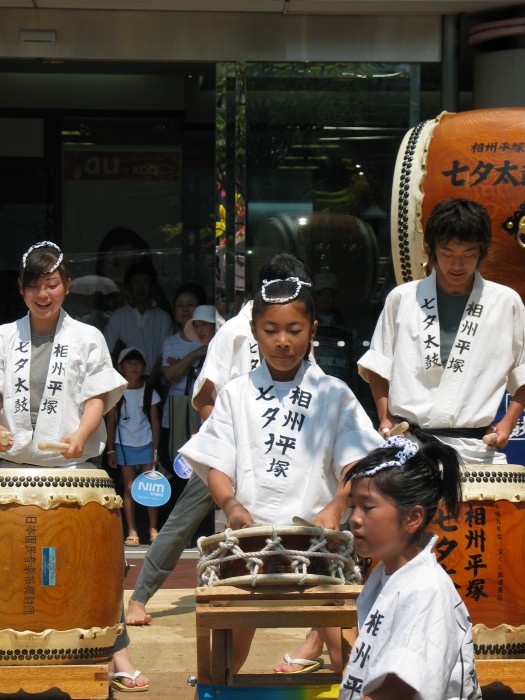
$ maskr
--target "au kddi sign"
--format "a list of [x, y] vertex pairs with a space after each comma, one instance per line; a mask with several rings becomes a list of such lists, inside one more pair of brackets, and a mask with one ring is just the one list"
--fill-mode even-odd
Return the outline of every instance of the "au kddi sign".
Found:
[[166, 181], [180, 181], [180, 152], [176, 146], [172, 152], [121, 152], [67, 151], [64, 155], [64, 177], [68, 180], [143, 180]]

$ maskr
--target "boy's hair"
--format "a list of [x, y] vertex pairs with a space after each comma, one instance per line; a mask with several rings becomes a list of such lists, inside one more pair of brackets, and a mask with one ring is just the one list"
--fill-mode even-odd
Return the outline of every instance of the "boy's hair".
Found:
[[[252, 317], [253, 322], [260, 316], [266, 307], [272, 303], [284, 303], [277, 302], [264, 301], [261, 289], [264, 281], [283, 280], [283, 298], [287, 297], [289, 293], [285, 288], [290, 285], [284, 281], [290, 278], [295, 278], [311, 286], [299, 285], [299, 290], [293, 301], [302, 301], [306, 314], [313, 324], [316, 316], [314, 296], [312, 292], [312, 280], [305, 265], [296, 257], [288, 253], [280, 253], [265, 260], [259, 272], [259, 279], [258, 290], [253, 300]], [[275, 285], [276, 296], [280, 296], [279, 287]]]
[[425, 250], [431, 262], [436, 263], [436, 243], [441, 242], [447, 243], [455, 239], [461, 242], [471, 242], [480, 244], [480, 252], [479, 263], [487, 256], [492, 236], [492, 226], [490, 217], [485, 207], [479, 203], [471, 200], [456, 198], [447, 198], [434, 206], [427, 221], [424, 233], [424, 242]]
[[[38, 281], [43, 275], [50, 274], [62, 254], [58, 247], [42, 245], [31, 250], [25, 255], [22, 263], [19, 269], [19, 281], [22, 289], [33, 283]], [[62, 281], [65, 285], [69, 277], [69, 275], [66, 264], [63, 259], [55, 270], [59, 272]]]
[[377, 448], [357, 463], [345, 476], [345, 483], [362, 478], [373, 479], [374, 487], [395, 505], [401, 514], [409, 512], [417, 505], [423, 506], [425, 514], [421, 530], [431, 522], [440, 502], [444, 500], [449, 514], [457, 518], [462, 497], [460, 458], [453, 448], [437, 440], [432, 440], [416, 451], [414, 455], [406, 460], [402, 466], [387, 466], [370, 475], [370, 471], [379, 466], [395, 460], [400, 447], [392, 446]]

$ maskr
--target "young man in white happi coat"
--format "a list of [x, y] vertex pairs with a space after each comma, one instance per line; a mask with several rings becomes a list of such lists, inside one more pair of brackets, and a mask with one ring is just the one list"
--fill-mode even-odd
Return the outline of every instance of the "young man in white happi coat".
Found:
[[[525, 310], [520, 296], [508, 287], [483, 279], [478, 270], [480, 262], [486, 257], [491, 239], [491, 220], [484, 206], [470, 200], [448, 199], [437, 204], [429, 217], [424, 236], [425, 247], [433, 268], [432, 273], [425, 279], [400, 285], [390, 292], [378, 321], [369, 349], [358, 361], [359, 373], [370, 385], [380, 420], [379, 431], [387, 437], [395, 423], [408, 420], [411, 436], [421, 442], [433, 436], [456, 448], [466, 463], [506, 463], [505, 455], [497, 450], [504, 448], [525, 404]], [[498, 424], [493, 422], [506, 388], [513, 397], [506, 412]], [[482, 438], [491, 432], [493, 443], [486, 445]]]

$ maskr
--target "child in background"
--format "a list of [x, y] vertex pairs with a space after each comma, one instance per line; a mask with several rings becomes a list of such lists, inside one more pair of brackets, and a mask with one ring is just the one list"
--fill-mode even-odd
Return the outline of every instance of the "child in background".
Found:
[[[295, 276], [285, 279], [265, 279], [253, 302], [251, 328], [264, 360], [258, 368], [227, 383], [219, 393], [213, 411], [196, 435], [179, 450], [202, 479], [207, 481], [212, 496], [225, 515], [228, 527], [237, 529], [257, 523], [290, 524], [295, 515], [329, 528], [338, 529], [348, 499], [340, 490], [340, 478], [348, 467], [382, 442], [369, 419], [351, 391], [342, 381], [324, 374], [308, 355], [317, 325], [311, 283]], [[232, 672], [237, 673], [247, 657], [255, 630], [234, 630]], [[341, 659], [331, 657], [333, 668], [341, 671]]]
[[[142, 472], [148, 471], [158, 464], [158, 450], [160, 435], [160, 425], [158, 409], [161, 399], [150, 383], [146, 383], [144, 376], [146, 361], [142, 352], [136, 348], [129, 347], [122, 350], [118, 359], [118, 367], [128, 384], [121, 401], [108, 413], [108, 465], [112, 468], [121, 467], [124, 487], [124, 508], [128, 529], [128, 535], [125, 541], [126, 546], [139, 546], [140, 542], [135, 521], [135, 505], [131, 492], [133, 483], [138, 469]], [[154, 541], [157, 535], [157, 515], [158, 511], [156, 507], [148, 507], [150, 542]]]
[[339, 700], [412, 700], [416, 697], [422, 700], [480, 699], [481, 695], [475, 671], [471, 621], [467, 610], [448, 575], [438, 563], [432, 549], [438, 536], [425, 534], [423, 529], [431, 522], [439, 503], [443, 501], [450, 515], [457, 518], [461, 499], [461, 477], [459, 459], [454, 449], [438, 441], [430, 442], [420, 449], [405, 437], [389, 437], [382, 448], [375, 450], [353, 467], [346, 477], [350, 484], [351, 529], [354, 535], [357, 554], [363, 557], [374, 557], [381, 560], [371, 573], [357, 601], [359, 635], [344, 673], [339, 696]]

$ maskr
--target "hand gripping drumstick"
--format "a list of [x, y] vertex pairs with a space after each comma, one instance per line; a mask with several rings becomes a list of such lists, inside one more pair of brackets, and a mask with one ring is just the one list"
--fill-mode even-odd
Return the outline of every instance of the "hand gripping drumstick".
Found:
[[409, 429], [409, 424], [407, 421], [403, 421], [398, 424], [394, 425], [392, 429], [389, 430], [383, 427], [382, 431], [383, 435], [389, 432], [391, 436], [398, 435], [405, 432]]
[[67, 452], [70, 446], [69, 444], [60, 442], [47, 441], [38, 443], [38, 449], [44, 451], [52, 451], [56, 452], [61, 453]]
[[494, 445], [497, 441], [497, 433], [495, 432], [490, 432], [492, 433], [485, 434], [482, 439], [482, 440], [484, 444], [489, 446]]

